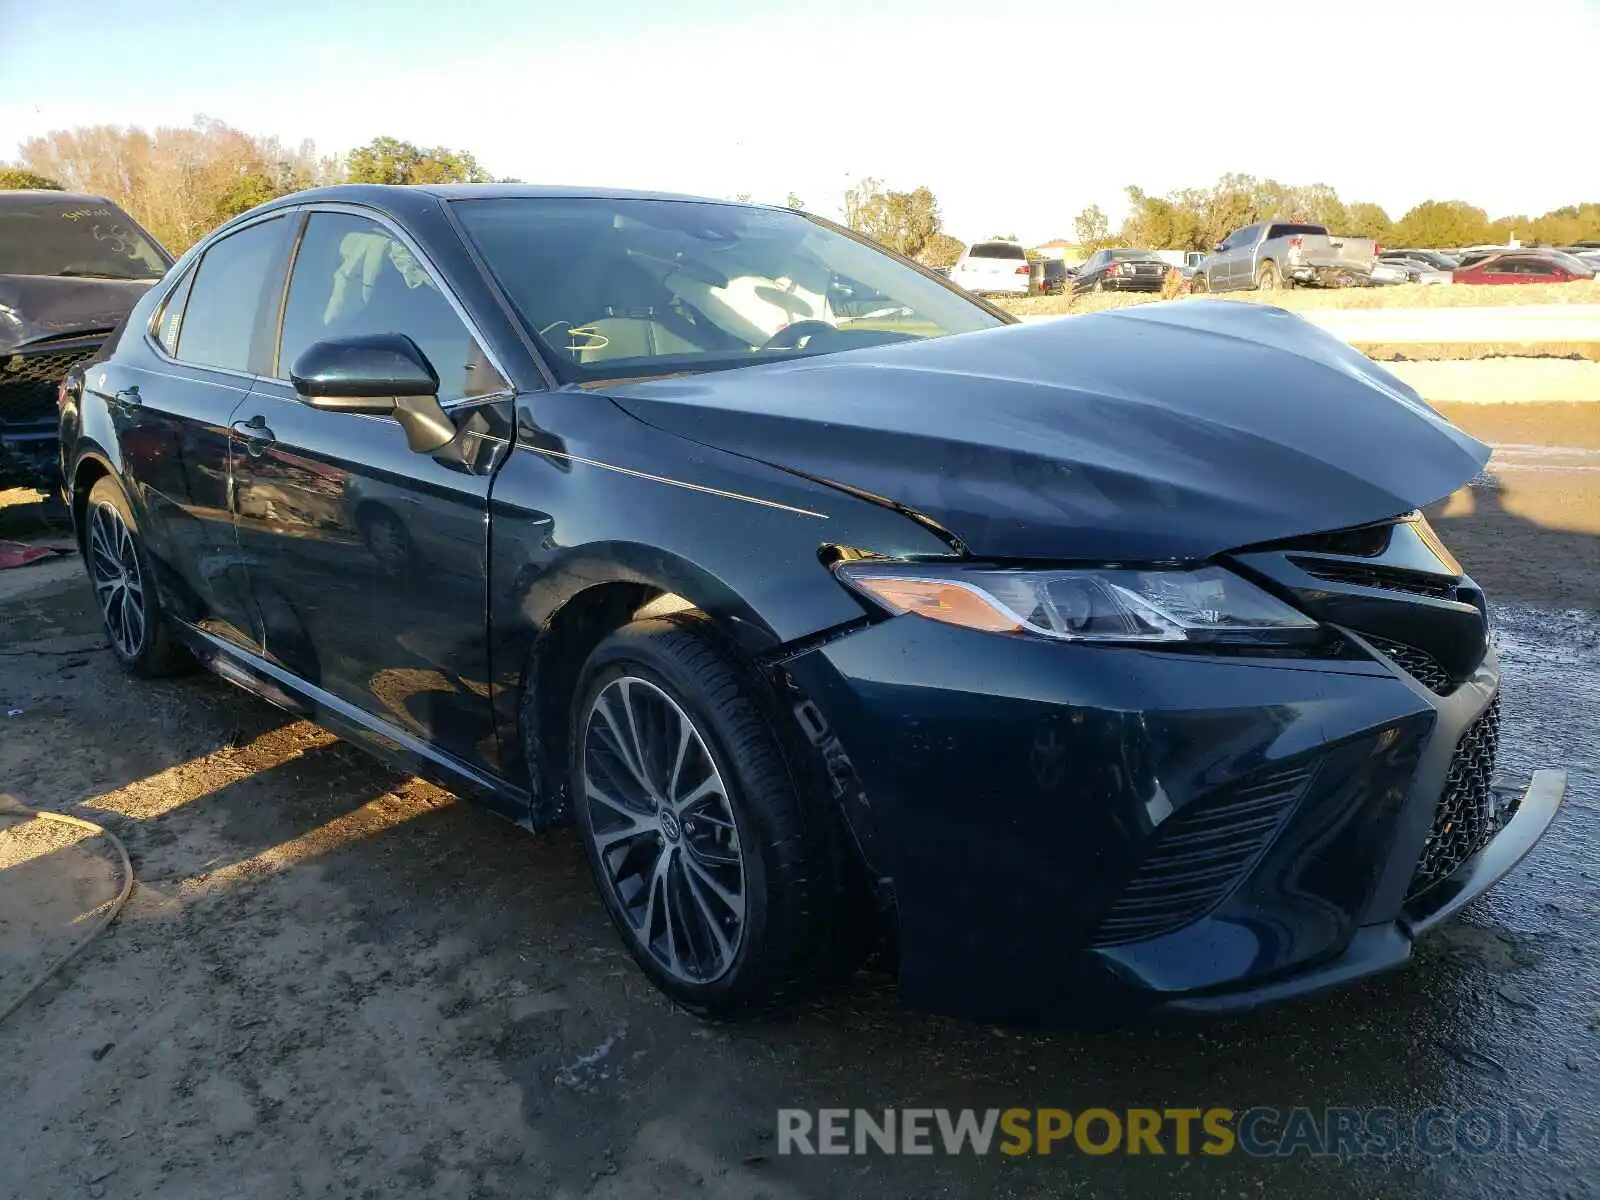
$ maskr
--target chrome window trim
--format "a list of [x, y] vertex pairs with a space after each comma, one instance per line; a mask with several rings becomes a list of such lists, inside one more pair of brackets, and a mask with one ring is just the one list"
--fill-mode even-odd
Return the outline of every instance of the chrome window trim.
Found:
[[168, 354], [150, 330], [157, 314], [164, 314], [167, 303], [192, 273], [196, 276], [205, 256], [215, 244], [245, 230], [286, 215], [288, 209], [275, 209], [254, 218], [245, 220], [207, 237], [196, 249], [194, 261], [184, 268], [166, 288], [152, 311], [152, 315], [144, 330], [144, 344], [164, 363], [193, 370], [208, 371], [254, 381], [260, 378], [255, 373], [188, 361]]
[[[382, 226], [407, 248], [454, 311], [485, 356], [507, 386], [504, 390], [479, 396], [461, 397], [439, 403], [446, 411], [479, 405], [516, 395], [516, 387], [501, 360], [451, 288], [447, 286], [440, 271], [418, 243], [387, 214], [378, 210], [347, 202], [323, 201], [290, 206], [280, 211], [307, 213], [336, 213], [370, 220]], [[300, 255], [297, 241], [286, 282], [284, 301], [285, 311], [293, 280], [293, 265]], [[303, 241], [306, 227], [302, 227], [298, 238]], [[281, 313], [278, 342], [281, 348]]]
[[193, 274], [197, 273], [199, 256], [175, 277], [175, 281], [166, 287], [164, 292], [157, 301], [146, 324], [145, 337], [165, 356], [165, 350], [160, 342], [157, 330], [166, 317], [168, 306], [177, 293], [191, 282]]

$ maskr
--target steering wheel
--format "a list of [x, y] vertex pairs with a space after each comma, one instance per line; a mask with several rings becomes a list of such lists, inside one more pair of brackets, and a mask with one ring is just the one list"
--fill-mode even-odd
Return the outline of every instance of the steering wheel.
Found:
[[801, 338], [834, 331], [836, 327], [827, 321], [816, 319], [804, 319], [790, 324], [779, 330], [761, 346], [761, 350], [784, 349], [798, 349], [798, 343]]

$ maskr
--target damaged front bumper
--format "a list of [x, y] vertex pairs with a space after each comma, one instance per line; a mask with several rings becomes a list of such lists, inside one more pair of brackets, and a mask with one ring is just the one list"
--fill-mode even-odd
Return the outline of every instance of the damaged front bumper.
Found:
[[1415, 940], [1452, 918], [1494, 886], [1532, 850], [1553, 821], [1563, 801], [1567, 774], [1560, 769], [1536, 770], [1523, 788], [1498, 785], [1515, 814], [1492, 840], [1447, 877], [1404, 906], [1395, 920], [1359, 927], [1342, 954], [1325, 963], [1246, 988], [1170, 999], [1161, 1008], [1171, 1014], [1219, 1015], [1298, 998], [1404, 966], [1411, 958]]
[[32, 486], [48, 488], [59, 482], [59, 469], [57, 389], [72, 367], [91, 358], [103, 346], [104, 332], [94, 334], [46, 339], [0, 352], [0, 479], [4, 486]]
[[1511, 869], [1547, 829], [1565, 790], [1560, 773], [1540, 773], [1525, 793], [1495, 796], [1490, 785], [1498, 727], [1499, 666], [1493, 651], [1449, 695], [1432, 691], [1388, 656], [1318, 660], [1242, 658], [1054, 643], [959, 630], [907, 614], [846, 635], [788, 660], [784, 667], [817, 713], [813, 743], [838, 746], [827, 762], [843, 810], [892, 920], [905, 1002], [977, 1019], [1031, 1023], [1101, 1023], [1153, 1012], [1228, 1012], [1308, 993], [1406, 962], [1413, 938], [1457, 912]]

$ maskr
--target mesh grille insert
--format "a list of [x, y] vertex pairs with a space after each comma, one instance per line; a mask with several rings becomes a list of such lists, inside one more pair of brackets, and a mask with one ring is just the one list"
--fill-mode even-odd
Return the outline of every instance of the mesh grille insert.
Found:
[[1437, 694], [1447, 695], [1454, 691], [1457, 685], [1448, 672], [1433, 656], [1420, 649], [1387, 639], [1366, 635], [1369, 642], [1424, 686]]
[[84, 346], [80, 343], [76, 348], [52, 351], [44, 349], [15, 353], [0, 361], [0, 420], [27, 421], [55, 417], [57, 386], [73, 365], [90, 357], [100, 348], [96, 345]]
[[1317, 761], [1261, 773], [1175, 814], [1157, 833], [1154, 846], [1140, 863], [1090, 940], [1093, 946], [1111, 946], [1156, 937], [1193, 923], [1221, 903], [1264, 851], [1316, 775]]
[[1502, 805], [1491, 785], [1497, 756], [1500, 715], [1499, 696], [1473, 721], [1457, 744], [1430, 832], [1407, 895], [1412, 899], [1457, 870], [1469, 857], [1480, 851], [1514, 814], [1518, 800], [1514, 794], [1507, 804]]

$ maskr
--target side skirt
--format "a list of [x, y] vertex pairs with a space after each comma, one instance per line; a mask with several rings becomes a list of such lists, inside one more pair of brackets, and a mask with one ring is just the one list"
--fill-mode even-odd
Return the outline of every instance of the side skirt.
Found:
[[398, 727], [326, 691], [241, 648], [187, 624], [174, 621], [174, 630], [207, 670], [289, 712], [312, 721], [367, 751], [382, 763], [398, 771], [423, 778], [483, 806], [531, 832], [529, 792], [500, 778], [483, 773]]

